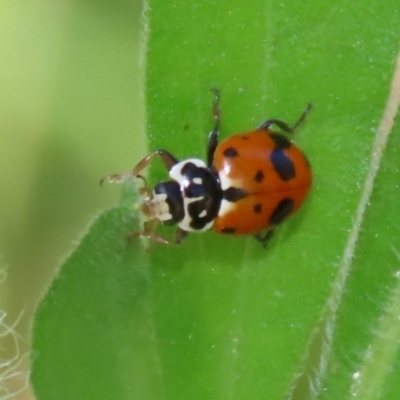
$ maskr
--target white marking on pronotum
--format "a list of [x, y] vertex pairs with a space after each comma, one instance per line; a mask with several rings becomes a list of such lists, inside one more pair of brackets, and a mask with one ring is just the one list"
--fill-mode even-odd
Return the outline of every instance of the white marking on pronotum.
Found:
[[200, 218], [202, 218], [206, 217], [207, 213], [206, 210], [203, 210], [199, 215]]
[[218, 172], [219, 177], [220, 181], [220, 185], [222, 190], [227, 190], [232, 187], [241, 187], [240, 182], [239, 180], [235, 180], [229, 177], [228, 175], [230, 172], [229, 170], [228, 174], [225, 168], [223, 170], [219, 171]]
[[[204, 161], [199, 159], [191, 158], [193, 159], [187, 159], [180, 162], [176, 164], [170, 169], [169, 173], [170, 177], [176, 181], [181, 185], [185, 187], [190, 183], [187, 179], [185, 175], [182, 174], [182, 170], [186, 165], [190, 163], [194, 165], [199, 168], [207, 168], [207, 167]], [[194, 179], [198, 179], [202, 180], [200, 178], [196, 178]]]
[[[199, 232], [204, 231], [210, 229], [213, 224], [213, 220], [206, 224], [203, 228], [199, 229], [193, 229], [190, 224], [192, 223], [192, 219], [189, 212], [189, 205], [192, 203], [200, 201], [204, 198], [203, 197], [193, 198], [184, 197], [183, 199], [184, 203], [184, 217], [182, 221], [178, 224], [180, 228], [181, 228], [187, 231], [195, 232]], [[204, 209], [197, 215], [201, 218], [205, 217], [207, 215], [207, 211]]]
[[218, 214], [219, 217], [223, 217], [224, 216], [230, 212], [235, 208], [235, 203], [232, 202], [225, 199], [222, 199], [220, 204], [220, 208]]
[[[360, 199], [344, 250], [338, 273], [333, 285], [331, 294], [321, 314], [320, 321], [313, 333], [308, 344], [308, 349], [312, 349], [315, 358], [316, 352], [319, 352], [319, 361], [317, 365], [311, 366], [306, 372], [307, 367], [307, 363], [294, 382], [288, 397], [289, 400], [294, 398], [295, 394], [300, 388], [301, 382], [307, 382], [308, 387], [309, 397], [313, 398], [319, 394], [321, 390], [321, 386], [327, 367], [329, 354], [332, 346], [334, 328], [338, 309], [340, 305], [346, 282], [351, 266], [364, 215], [372, 193], [375, 180], [389, 136], [392, 130], [400, 102], [400, 54], [398, 54], [394, 75], [392, 80], [390, 93], [378, 128], [376, 138], [372, 150], [369, 167]], [[318, 342], [319, 349], [314, 348]], [[307, 357], [311, 356], [307, 353]]]
[[[200, 177], [195, 177], [191, 182], [183, 173], [182, 175], [182, 170], [186, 165], [190, 163], [194, 165], [199, 168], [208, 168], [204, 161], [196, 158], [190, 158], [182, 161], [176, 164], [170, 169], [169, 174], [172, 179], [179, 183], [182, 189], [188, 187], [191, 183], [200, 184], [204, 183]], [[192, 221], [189, 211], [189, 205], [195, 202], [200, 201], [204, 198], [201, 196], [194, 198], [190, 198], [183, 196], [184, 206], [184, 216], [183, 220], [179, 222], [178, 226], [183, 229], [187, 231], [204, 231], [210, 229], [213, 224], [213, 221], [209, 222], [201, 229], [193, 229], [190, 225]], [[207, 215], [207, 210], [203, 210], [198, 215], [201, 219]]]

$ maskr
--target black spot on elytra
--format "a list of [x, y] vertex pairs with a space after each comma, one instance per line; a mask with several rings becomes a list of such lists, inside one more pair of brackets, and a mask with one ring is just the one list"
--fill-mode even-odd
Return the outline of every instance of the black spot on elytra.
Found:
[[277, 149], [271, 152], [270, 156], [270, 160], [275, 170], [283, 181], [289, 181], [295, 177], [295, 167], [291, 159], [285, 154], [283, 150]]
[[269, 219], [270, 224], [275, 225], [280, 224], [285, 218], [289, 216], [292, 211], [294, 207], [294, 200], [290, 198], [286, 198], [282, 200], [281, 200], [271, 215]]
[[253, 179], [257, 182], [260, 183], [264, 180], [264, 174], [262, 170], [258, 170]]
[[259, 202], [258, 204], [254, 205], [253, 210], [256, 214], [260, 214], [262, 211], [262, 206]]
[[238, 156], [238, 152], [235, 148], [231, 147], [227, 147], [229, 148], [225, 149], [223, 153], [225, 157], [229, 158], [233, 158]]
[[221, 233], [226, 234], [234, 234], [236, 232], [236, 228], [232, 227], [226, 227], [221, 229]]
[[247, 136], [241, 136], [241, 139], [245, 141], [249, 140], [249, 137]]
[[243, 190], [238, 188], [232, 187], [231, 187], [226, 190], [223, 191], [223, 198], [231, 202], [236, 202], [245, 197], [248, 194]]
[[290, 148], [292, 145], [292, 144], [289, 139], [282, 135], [277, 133], [271, 133], [270, 136], [273, 141], [274, 141], [276, 148], [281, 150]]

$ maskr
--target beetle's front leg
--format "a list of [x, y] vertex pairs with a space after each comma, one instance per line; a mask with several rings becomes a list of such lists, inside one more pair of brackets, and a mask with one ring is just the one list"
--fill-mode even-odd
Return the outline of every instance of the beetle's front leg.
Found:
[[178, 161], [173, 155], [166, 150], [160, 149], [161, 150], [156, 150], [145, 157], [134, 167], [132, 171], [118, 174], [112, 174], [105, 177], [101, 179], [100, 184], [102, 184], [106, 181], [112, 183], [120, 183], [131, 177], [139, 176], [140, 172], [151, 162], [154, 157], [159, 156], [161, 160], [167, 169], [169, 171]]
[[137, 237], [148, 239], [149, 241], [148, 248], [147, 246], [146, 251], [149, 251], [152, 243], [160, 243], [166, 245], [178, 245], [185, 239], [188, 234], [188, 232], [180, 228], [177, 229], [175, 237], [175, 240], [171, 240], [167, 239], [155, 233], [156, 229], [160, 222], [160, 221], [156, 219], [152, 219], [144, 222], [142, 231], [136, 231], [132, 232], [128, 235], [128, 239], [139, 238]]
[[131, 175], [136, 176], [150, 163], [155, 156], [159, 156], [161, 160], [165, 166], [168, 171], [177, 163], [178, 163], [178, 159], [169, 152], [167, 150], [161, 149], [160, 150], [156, 150], [145, 157], [135, 166], [131, 173]]

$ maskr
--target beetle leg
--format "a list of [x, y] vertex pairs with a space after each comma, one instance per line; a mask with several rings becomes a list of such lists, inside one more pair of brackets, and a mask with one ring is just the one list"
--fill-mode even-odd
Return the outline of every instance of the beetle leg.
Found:
[[125, 173], [115, 174], [108, 175], [104, 177], [100, 180], [100, 185], [103, 185], [104, 182], [115, 183], [121, 183], [128, 179], [131, 175], [132, 176], [130, 172]]
[[167, 170], [169, 171], [178, 161], [173, 155], [166, 150], [162, 149], [158, 150], [156, 150], [145, 157], [135, 166], [131, 173], [131, 175], [136, 176], [148, 165], [155, 156], [159, 156], [161, 160], [164, 164]]
[[175, 244], [178, 245], [187, 237], [188, 233], [188, 232], [179, 227], [178, 227], [176, 231], [175, 240]]
[[293, 126], [288, 125], [287, 123], [280, 120], [274, 119], [270, 119], [266, 121], [261, 125], [258, 128], [258, 130], [269, 130], [272, 125], [277, 125], [282, 131], [293, 134], [297, 129], [305, 120], [308, 114], [312, 108], [312, 104], [308, 104], [306, 108], [301, 115], [297, 121]]
[[142, 179], [144, 184], [144, 186], [139, 189], [139, 193], [142, 195], [144, 195], [151, 199], [153, 198], [153, 192], [148, 186], [146, 178], [140, 174], [137, 174], [136, 177]]
[[212, 114], [214, 122], [214, 126], [212, 131], [210, 133], [208, 141], [207, 150], [207, 167], [211, 167], [213, 163], [214, 155], [216, 149], [218, 145], [219, 134], [220, 120], [220, 111], [219, 107], [220, 95], [219, 89], [215, 88], [211, 89], [214, 94], [215, 98], [213, 102], [212, 110]]
[[151, 244], [155, 242], [160, 243], [166, 245], [178, 245], [185, 239], [188, 234], [188, 232], [180, 228], [177, 228], [175, 238], [175, 240], [170, 240], [163, 237], [155, 233], [156, 229], [160, 222], [158, 219], [152, 219], [144, 222], [142, 231], [136, 231], [132, 232], [128, 235], [128, 239], [137, 238], [144, 238], [150, 241], [149, 245], [146, 250], [149, 251]]
[[255, 235], [254, 236], [257, 241], [261, 243], [262, 247], [265, 248], [267, 244], [271, 239], [274, 235], [275, 231], [274, 227], [263, 234], [261, 233], [259, 233]]
[[118, 174], [114, 174], [106, 176], [100, 180], [100, 184], [102, 184], [106, 181], [112, 183], [118, 183], [123, 182], [130, 177], [142, 176], [139, 173], [148, 165], [155, 156], [159, 156], [161, 160], [164, 164], [168, 171], [175, 165], [178, 161], [173, 155], [166, 150], [160, 149], [161, 150], [156, 150], [145, 157], [134, 167], [132, 171]]
[[168, 240], [159, 235], [155, 234], [156, 227], [157, 227], [160, 221], [156, 219], [150, 219], [152, 220], [145, 221], [143, 224], [143, 230], [141, 231], [135, 231], [128, 234], [128, 239], [137, 238], [139, 237], [148, 239], [152, 242], [155, 242], [163, 244], [174, 244], [174, 242]]

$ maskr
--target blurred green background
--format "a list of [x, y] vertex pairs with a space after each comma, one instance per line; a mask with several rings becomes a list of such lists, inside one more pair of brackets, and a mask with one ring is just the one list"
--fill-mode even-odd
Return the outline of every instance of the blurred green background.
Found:
[[[96, 1], [66, 0], [56, 2], [47, 0], [35, 1], [12, 0], [0, 2], [0, 173], [1, 195], [0, 218], [0, 278], [6, 276], [0, 285], [0, 310], [7, 314], [0, 322], [14, 327], [19, 336], [19, 349], [10, 335], [5, 334], [5, 326], [0, 331], [0, 383], [13, 393], [24, 384], [25, 377], [6, 378], [4, 360], [29, 351], [29, 332], [32, 312], [56, 272], [56, 268], [69, 253], [92, 219], [102, 210], [116, 203], [120, 193], [120, 187], [100, 187], [98, 182], [103, 175], [129, 169], [144, 151], [145, 143], [143, 126], [144, 116], [142, 80], [144, 73], [140, 63], [140, 25], [142, 6], [139, 0]], [[28, 388], [15, 398], [30, 398]], [[23, 365], [17, 368], [24, 372], [28, 359], [26, 354]], [[7, 393], [4, 388], [0, 395]]]

